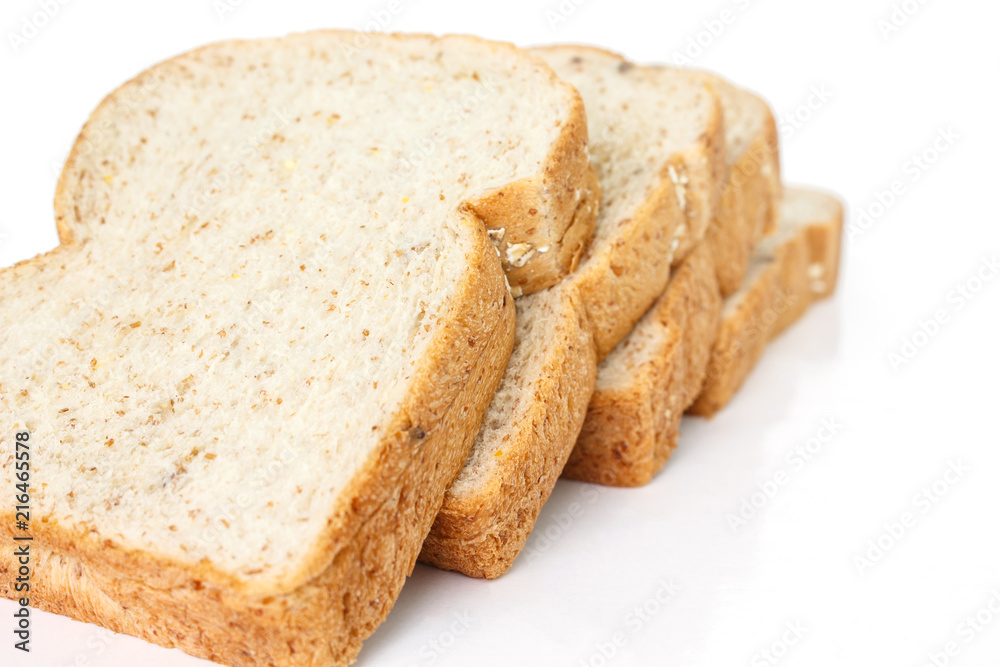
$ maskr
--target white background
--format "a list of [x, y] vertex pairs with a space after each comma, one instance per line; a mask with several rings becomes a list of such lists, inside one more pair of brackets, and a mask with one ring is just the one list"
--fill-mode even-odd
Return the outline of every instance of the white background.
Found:
[[[952, 641], [955, 657], [936, 656], [937, 665], [994, 665], [1000, 655], [1000, 613], [982, 612], [980, 631], [964, 623], [991, 602], [1000, 612], [1000, 394], [998, 390], [1000, 278], [985, 282], [970, 301], [957, 295], [1000, 250], [998, 206], [998, 3], [968, 0], [904, 2], [914, 14], [888, 36], [878, 26], [892, 15], [893, 0], [717, 0], [709, 2], [565, 1], [566, 18], [551, 26], [552, 2], [404, 0], [389, 30], [471, 33], [518, 43], [589, 42], [622, 51], [637, 61], [672, 61], [726, 8], [732, 20], [715, 37], [706, 32], [695, 61], [763, 94], [781, 117], [799, 111], [801, 124], [783, 124], [783, 166], [789, 181], [821, 185], [844, 195], [855, 232], [845, 243], [844, 277], [836, 298], [813, 309], [799, 325], [775, 342], [733, 404], [713, 421], [687, 420], [677, 454], [649, 488], [615, 491], [560, 481], [521, 559], [505, 577], [489, 583], [418, 566], [388, 621], [365, 646], [360, 665], [603, 665], [600, 648], [622, 633], [610, 665], [926, 665]], [[69, 2], [15, 54], [8, 35], [39, 9], [34, 0], [4, 0], [0, 16], [0, 233], [0, 266], [30, 257], [56, 244], [51, 204], [57, 170], [82, 122], [106, 93], [151, 64], [206, 42], [328, 27], [362, 27], [388, 0], [336, 3], [247, 0], [220, 18], [211, 0]], [[192, 666], [201, 661], [60, 617], [36, 612], [31, 657], [12, 651], [13, 604], [0, 602], [0, 664], [20, 666]], [[727, 517], [779, 470], [789, 478], [746, 524], [734, 529]], [[948, 320], [905, 364], [894, 366], [889, 359], [940, 309]], [[838, 433], [801, 467], [787, 457], [819, 433], [823, 420], [835, 420]], [[932, 502], [915, 497], [944, 477], [952, 464], [968, 470]], [[877, 197], [899, 179], [906, 191], [880, 211]], [[908, 511], [916, 522], [895, 539], [883, 534]], [[888, 548], [870, 568], [859, 563], [879, 537]], [[949, 127], [958, 139], [935, 157], [934, 138]], [[907, 161], [929, 149], [936, 160], [924, 171]], [[860, 234], [856, 216], [874, 206], [876, 215]], [[677, 588], [665, 602], [656, 601], [663, 581]], [[760, 653], [777, 642], [777, 661]], [[800, 638], [785, 632], [798, 623]]]

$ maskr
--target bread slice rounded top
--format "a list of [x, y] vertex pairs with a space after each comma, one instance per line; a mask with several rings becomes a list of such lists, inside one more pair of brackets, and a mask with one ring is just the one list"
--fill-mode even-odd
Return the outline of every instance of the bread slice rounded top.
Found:
[[[589, 201], [600, 195], [587, 150], [587, 116], [577, 91], [557, 78], [542, 61], [509, 44], [458, 35], [441, 38], [417, 34], [370, 35], [359, 49], [357, 32], [323, 30], [284, 38], [220, 43], [197, 49], [146, 71], [104, 101], [79, 135], [60, 179], [54, 204], [61, 241], [91, 237], [103, 221], [80, 219], [88, 211], [99, 211], [114, 198], [116, 210], [147, 205], [141, 188], [134, 187], [138, 173], [117, 181], [109, 167], [124, 168], [113, 160], [139, 154], [160, 156], [159, 170], [146, 164], [150, 176], [160, 177], [183, 170], [184, 179], [169, 201], [189, 218], [198, 218], [267, 194], [267, 184], [239, 192], [230, 185], [235, 180], [254, 182], [247, 158], [279, 160], [302, 183], [302, 175], [317, 164], [299, 164], [292, 137], [312, 137], [316, 163], [328, 162], [335, 176], [306, 185], [325, 185], [328, 200], [335, 192], [340, 202], [359, 201], [369, 214], [390, 218], [405, 207], [411, 214], [433, 207], [460, 208], [489, 227], [515, 295], [531, 293], [553, 284], [574, 269], [591, 239], [597, 209]], [[148, 107], [164, 102], [168, 92], [177, 96], [171, 103], [187, 113], [186, 125], [162, 134], [159, 111]], [[271, 90], [248, 92], [247, 86], [264, 80]], [[226, 81], [216, 76], [216, 67], [227, 69]], [[161, 134], [147, 137], [154, 126]]]

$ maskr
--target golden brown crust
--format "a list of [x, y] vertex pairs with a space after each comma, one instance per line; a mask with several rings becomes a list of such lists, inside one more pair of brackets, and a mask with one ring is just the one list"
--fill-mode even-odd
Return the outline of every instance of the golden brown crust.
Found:
[[740, 157], [730, 168], [728, 178], [724, 181], [719, 209], [707, 233], [716, 261], [721, 295], [726, 297], [738, 290], [746, 273], [750, 257], [765, 234], [773, 231], [781, 195], [774, 182], [780, 178], [780, 170], [777, 131], [773, 116], [769, 115], [766, 124]]
[[511, 421], [511, 430], [504, 444], [497, 469], [471, 492], [449, 493], [419, 556], [422, 562], [475, 577], [493, 579], [507, 571], [523, 547], [545, 502], [551, 493], [579, 432], [595, 382], [597, 364], [591, 328], [575, 288], [565, 282], [554, 288], [559, 302], [558, 311], [537, 333], [547, 340], [543, 366], [538, 371], [542, 378], [531, 386], [532, 396], [521, 402]]
[[581, 198], [573, 214], [572, 220], [563, 235], [560, 246], [561, 257], [560, 262], [568, 269], [568, 273], [574, 272], [590, 246], [602, 200], [602, 192], [597, 172], [587, 156], [587, 168], [583, 183]]
[[625, 233], [619, 235], [613, 246], [600, 254], [588, 258], [586, 265], [567, 279], [577, 285], [594, 330], [594, 337], [600, 361], [623, 339], [662, 292], [669, 279], [671, 260], [671, 247], [676, 230], [683, 220], [674, 187], [667, 174], [663, 173], [658, 187], [636, 212]]
[[809, 226], [807, 230], [807, 242], [811, 266], [822, 267], [819, 271], [809, 270], [814, 294], [819, 299], [831, 296], [834, 292], [839, 279], [844, 211], [842, 202], [830, 196], [833, 212], [829, 219], [823, 222]]
[[752, 288], [742, 298], [739, 306], [725, 317], [716, 340], [708, 367], [705, 384], [695, 403], [687, 410], [691, 414], [710, 417], [723, 407], [736, 392], [759, 358], [767, 342], [770, 331], [778, 316], [777, 310], [785, 311], [789, 306], [779, 295], [778, 265], [770, 265], [755, 277]]
[[554, 285], [573, 271], [590, 244], [600, 204], [601, 194], [600, 184], [587, 152], [587, 124], [582, 102], [576, 92], [576, 103], [571, 121], [563, 124], [562, 135], [550, 151], [547, 168], [538, 176], [516, 181], [468, 202], [469, 207], [488, 229], [497, 231], [496, 244], [514, 295], [530, 294]]
[[663, 295], [642, 324], [657, 327], [662, 335], [644, 344], [656, 347], [645, 351], [647, 360], [635, 368], [624, 381], [597, 388], [591, 401], [582, 431], [563, 474], [567, 478], [615, 486], [640, 486], [648, 483], [663, 466], [675, 448], [682, 414], [695, 398], [701, 386], [715, 334], [718, 330], [721, 306], [713, 258], [707, 243], [702, 242], [680, 266]]
[[708, 130], [699, 139], [699, 143], [674, 162], [675, 170], [686, 175], [688, 182], [686, 189], [686, 231], [679, 239], [679, 244], [672, 256], [675, 267], [680, 265], [705, 237], [721, 205], [722, 193], [719, 184], [726, 182], [730, 173], [726, 158], [725, 122], [722, 105], [714, 88], [706, 83], [706, 92], [716, 98], [713, 116], [710, 121]]
[[773, 113], [769, 113], [766, 133], [762, 138], [760, 147], [755, 145], [756, 153], [759, 157], [758, 164], [763, 165], [761, 169], [763, 180], [761, 187], [759, 209], [763, 228], [755, 235], [758, 242], [764, 237], [772, 234], [776, 231], [784, 192], [784, 187], [781, 175], [779, 135], [777, 126]]
[[[237, 666], [275, 665], [313, 667], [351, 664], [365, 639], [384, 619], [415, 562], [422, 541], [438, 509], [446, 487], [465, 460], [480, 418], [500, 377], [513, 340], [513, 303], [501, 287], [480, 302], [487, 309], [465, 314], [446, 343], [459, 354], [471, 327], [482, 327], [476, 320], [490, 320], [496, 324], [474, 348], [482, 353], [466, 360], [455, 383], [465, 390], [460, 401], [423, 405], [416, 396], [411, 400], [410, 413], [377, 459], [371, 459], [368, 492], [357, 499], [355, 530], [332, 555], [332, 560], [318, 576], [286, 594], [249, 596], [194, 579], [171, 586], [153, 585], [150, 568], [119, 569], [51, 550], [43, 541], [33, 542], [33, 604], [38, 608], [93, 623], [222, 664]], [[12, 541], [4, 534], [0, 573], [14, 571]], [[17, 597], [10, 585], [12, 578], [4, 575], [0, 595]], [[415, 424], [428, 425], [423, 438], [414, 438]]]
[[687, 412], [709, 418], [724, 407], [741, 386], [759, 359], [768, 343], [801, 317], [811, 304], [832, 294], [837, 282], [843, 215], [842, 205], [833, 205], [831, 215], [804, 226], [776, 248], [773, 261], [768, 264], [755, 276], [736, 307], [726, 315], [713, 351], [702, 393]]
[[759, 147], [755, 142], [755, 154], [759, 156], [757, 160], [758, 164], [763, 165], [760, 170], [763, 180], [756, 204], [756, 209], [760, 217], [760, 224], [764, 228], [755, 234], [758, 242], [765, 236], [772, 234], [776, 229], [784, 188], [781, 177], [780, 153], [778, 129], [772, 112], [767, 119], [766, 133], [762, 136]]

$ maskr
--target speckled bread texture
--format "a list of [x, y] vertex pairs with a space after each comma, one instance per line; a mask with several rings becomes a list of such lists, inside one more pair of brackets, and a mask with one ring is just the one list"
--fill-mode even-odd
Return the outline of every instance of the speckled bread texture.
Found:
[[713, 342], [719, 326], [721, 303], [712, 252], [707, 242], [702, 242], [678, 268], [663, 295], [632, 332], [600, 365], [596, 387], [580, 436], [563, 473], [568, 478], [608, 485], [632, 487], [647, 484], [663, 466], [675, 448], [683, 412], [696, 398], [702, 385]]
[[542, 507], [550, 495], [579, 432], [595, 382], [597, 363], [595, 346], [582, 301], [572, 281], [564, 281], [551, 289], [517, 300], [517, 327], [515, 345], [504, 377], [489, 408], [469, 460], [449, 490], [420, 556], [423, 562], [476, 577], [493, 579], [506, 572], [522, 549]]
[[[78, 548], [49, 549], [40, 539], [32, 543], [32, 606], [139, 638], [224, 665], [276, 667], [346, 665], [354, 662], [364, 641], [386, 617], [413, 566], [419, 546], [428, 531], [449, 478], [440, 472], [459, 469], [502, 369], [510, 341], [507, 326], [497, 326], [481, 346], [493, 350], [472, 361], [463, 383], [468, 389], [460, 404], [451, 404], [436, 422], [422, 421], [432, 426], [415, 448], [412, 426], [399, 425], [399, 435], [379, 455], [395, 462], [376, 482], [356, 496], [355, 529], [333, 553], [329, 564], [312, 579], [284, 594], [249, 595], [178, 573], [165, 580], [154, 564], [144, 565], [136, 553], [132, 567], [98, 561]], [[4, 533], [0, 558], [0, 595], [14, 600], [23, 595], [12, 590], [18, 564], [13, 556], [15, 543]], [[456, 353], [466, 341], [457, 342]]]
[[564, 79], [578, 88], [587, 108], [591, 157], [599, 176], [603, 197], [592, 246], [571, 278], [578, 286], [594, 328], [599, 360], [604, 358], [626, 335], [666, 288], [672, 264], [680, 262], [703, 238], [715, 213], [727, 168], [725, 158], [726, 143], [721, 102], [703, 74], [660, 66], [638, 66], [616, 54], [586, 46], [556, 46], [534, 49]]
[[[34, 441], [33, 550], [39, 557], [34, 582], [38, 606], [229, 665], [344, 665], [384, 617], [411, 569], [449, 486], [464, 464], [513, 346], [514, 307], [497, 252], [469, 201], [542, 183], [558, 171], [587, 193], [588, 170], [570, 158], [585, 140], [579, 96], [540, 61], [512, 47], [466, 37], [374, 36], [358, 55], [353, 32], [326, 32], [208, 46], [157, 65], [106, 98], [82, 130], [60, 180], [55, 209], [63, 246], [4, 271], [3, 321], [19, 323], [0, 332], [0, 431], [6, 452], [15, 432], [28, 428]], [[510, 206], [490, 221], [495, 227], [531, 229], [532, 212]], [[474, 99], [487, 83], [490, 102], [455, 116], [454, 101]], [[565, 229], [579, 224], [580, 201], [560, 207]], [[1, 461], [4, 483], [13, 484], [13, 454]], [[432, 142], [418, 170], [406, 162]]]
[[751, 254], [765, 235], [773, 232], [781, 195], [780, 166], [777, 129], [773, 115], [766, 102], [754, 95], [714, 76], [706, 74], [710, 83], [720, 96], [725, 117], [728, 178], [721, 183], [722, 191], [719, 209], [708, 230], [707, 237], [715, 258], [719, 284], [723, 297], [727, 297], [739, 289], [748, 268]]
[[835, 289], [838, 276], [842, 232], [843, 208], [837, 199], [825, 193], [799, 188], [785, 188], [777, 232], [763, 241], [752, 257], [748, 274], [741, 289], [724, 302], [722, 326], [713, 350], [704, 388], [688, 412], [709, 418], [725, 406], [740, 387], [762, 354], [768, 342], [797, 320], [814, 301], [830, 296]]
[[516, 348], [468, 463], [450, 490], [420, 557], [424, 562], [477, 577], [494, 578], [506, 572], [520, 552], [577, 439], [595, 381], [597, 360], [612, 349], [665, 289], [673, 259], [691, 239], [704, 233], [705, 219], [715, 210], [713, 173], [723, 170], [721, 104], [701, 75], [662, 68], [635, 66], [617, 55], [589, 47], [563, 46], [535, 49], [558, 73], [578, 88], [587, 107], [592, 154], [604, 199], [591, 247], [576, 272], [543, 298], [519, 299]]
[[[412, 192], [416, 173], [446, 157], [465, 167], [463, 179], [481, 168], [490, 155], [511, 139], [486, 131], [487, 140], [474, 145], [445, 134], [475, 128], [475, 118], [505, 106], [497, 103], [511, 93], [507, 79], [523, 79], [525, 72], [533, 76], [532, 85], [554, 88], [555, 92], [526, 92], [537, 97], [542, 107], [556, 103], [561, 107], [544, 128], [525, 122], [524, 139], [542, 129], [556, 135], [545, 146], [546, 154], [523, 166], [526, 173], [512, 181], [489, 186], [462, 202], [463, 211], [482, 220], [497, 248], [514, 297], [531, 293], [552, 285], [575, 269], [591, 242], [600, 200], [599, 182], [588, 152], [587, 117], [577, 90], [558, 79], [541, 60], [511, 46], [467, 36], [448, 36], [449, 41], [479, 49], [486, 45], [500, 57], [510, 57], [512, 77], [503, 72], [477, 72], [473, 64], [452, 63], [457, 70], [453, 81], [413, 80], [446, 101], [441, 109], [379, 107], [376, 99], [374, 114], [398, 129], [369, 148], [381, 159], [381, 170], [370, 175], [379, 178], [391, 177], [393, 186], [404, 192]], [[70, 158], [100, 150], [101, 143], [116, 132], [122, 114], [129, 114], [158, 92], [160, 72], [147, 72], [114, 100], [115, 109], [105, 108], [103, 123], [91, 122], [83, 131]], [[108, 202], [93, 182], [96, 174], [83, 174], [79, 180], [64, 173], [56, 192], [55, 205], [60, 241], [68, 244], [82, 232], [78, 210], [98, 209]], [[354, 67], [364, 62], [371, 48], [358, 49], [354, 32], [326, 31], [318, 38], [337, 43], [338, 52], [320, 51], [321, 57], [338, 57]], [[217, 195], [219, 178], [228, 183], [234, 161], [206, 175], [206, 187], [186, 203], [190, 209]], [[437, 113], [438, 129], [401, 136], [397, 133], [423, 113]], [[334, 103], [324, 119], [331, 127], [348, 125], [346, 113]], [[230, 147], [234, 159], [261, 146], [252, 133], [238, 146]], [[317, 75], [316, 80], [328, 86], [353, 81], [355, 72], [337, 72], [340, 79]], [[428, 35], [388, 35], [388, 39], [413, 44], [431, 39]], [[518, 111], [520, 118], [508, 117], [507, 122], [529, 121], [527, 98]], [[261, 119], [261, 129], [267, 127], [263, 121], [287, 122], [278, 110], [274, 119]], [[400, 122], [400, 110], [413, 111]]]

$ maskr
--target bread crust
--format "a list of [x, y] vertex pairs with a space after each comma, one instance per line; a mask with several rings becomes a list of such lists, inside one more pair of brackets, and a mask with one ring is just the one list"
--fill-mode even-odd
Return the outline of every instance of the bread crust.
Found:
[[683, 214], [679, 206], [674, 187], [665, 169], [660, 175], [661, 179], [651, 196], [637, 209], [630, 225], [615, 239], [615, 243], [604, 252], [592, 255], [581, 269], [567, 279], [578, 289], [593, 327], [598, 360], [602, 360], [627, 335], [650, 306], [662, 292], [670, 278], [672, 246], [676, 231], [683, 222]]
[[532, 395], [521, 402], [510, 419], [510, 431], [505, 441], [496, 471], [470, 493], [449, 491], [420, 554], [421, 561], [443, 569], [454, 570], [473, 577], [493, 579], [506, 572], [522, 549], [544, 504], [550, 495], [580, 431], [596, 378], [597, 364], [592, 332], [581, 298], [573, 286], [564, 282], [558, 286], [560, 305], [555, 318], [545, 321], [546, 351], [536, 379], [526, 385]]
[[843, 206], [830, 196], [813, 194], [827, 199], [831, 213], [804, 224], [789, 238], [775, 248], [773, 259], [758, 274], [750, 277], [746, 293], [725, 317], [712, 352], [705, 383], [701, 393], [687, 412], [704, 417], [712, 417], [728, 403], [741, 386], [763, 353], [767, 344], [796, 321], [816, 301], [830, 296], [835, 289], [838, 274], [843, 218]]
[[[572, 119], [563, 125], [563, 134], [550, 152], [548, 163], [542, 174], [506, 185], [468, 203], [469, 208], [488, 229], [496, 231], [495, 243], [515, 297], [534, 293], [554, 285], [574, 271], [590, 244], [600, 205], [601, 193], [600, 184], [587, 152], [587, 124], [582, 102], [574, 89], [577, 102]], [[527, 256], [526, 264], [520, 265], [521, 258]]]
[[[715, 257], [720, 289], [723, 297], [727, 297], [738, 290], [746, 273], [751, 255], [764, 236], [774, 231], [780, 200], [780, 161], [777, 129], [773, 114], [768, 112], [765, 123], [740, 156], [730, 167], [728, 176], [721, 184], [720, 205], [706, 235]], [[719, 85], [731, 85], [716, 79]], [[743, 90], [739, 94], [750, 95]]]
[[789, 306], [782, 300], [776, 300], [779, 292], [778, 267], [772, 264], [754, 278], [753, 287], [745, 294], [736, 309], [725, 317], [713, 348], [704, 386], [696, 401], [687, 411], [691, 414], [710, 418], [726, 404], [739, 388], [762, 354], [775, 318], [775, 309], [784, 309]]
[[679, 244], [672, 254], [673, 266], [677, 267], [697, 248], [707, 234], [721, 204], [722, 194], [718, 184], [728, 181], [730, 170], [726, 156], [727, 149], [723, 109], [718, 94], [712, 86], [706, 83], [706, 88], [716, 99], [715, 110], [708, 131], [699, 138], [699, 143], [687, 151], [674, 163], [675, 170], [687, 176], [686, 195], [687, 205], [684, 212], [686, 221], [685, 232], [678, 237]]
[[[624, 380], [598, 387], [591, 400], [582, 431], [562, 475], [566, 478], [614, 486], [634, 487], [647, 484], [664, 465], [676, 446], [682, 413], [694, 400], [701, 387], [714, 337], [719, 327], [721, 304], [713, 257], [707, 242], [703, 242], [682, 263], [662, 296], [639, 326], [655, 326], [662, 335], [651, 339], [646, 361], [634, 368]], [[633, 343], [642, 346], [645, 340]]]

